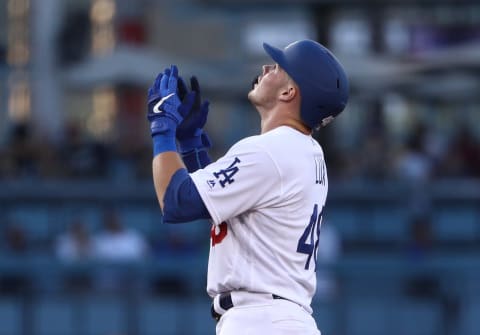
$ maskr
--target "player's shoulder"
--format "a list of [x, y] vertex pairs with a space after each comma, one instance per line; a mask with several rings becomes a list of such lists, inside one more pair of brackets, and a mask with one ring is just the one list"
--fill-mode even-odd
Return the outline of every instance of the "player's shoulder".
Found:
[[310, 135], [306, 135], [288, 126], [280, 126], [265, 133], [244, 138], [235, 144], [231, 149], [232, 152], [256, 152], [260, 151], [270, 153], [275, 153], [279, 152], [286, 153], [297, 153], [300, 151], [321, 151], [321, 148], [318, 143]]
[[262, 135], [254, 135], [252, 136], [246, 137], [242, 139], [237, 142], [229, 149], [229, 153], [244, 152], [257, 151], [258, 149], [259, 137]]
[[281, 126], [276, 128], [262, 134], [248, 137], [244, 138], [235, 144], [239, 146], [250, 145], [259, 145], [278, 144], [279, 142], [283, 142], [288, 139], [292, 139], [296, 137], [306, 137], [297, 131], [292, 128], [285, 126]]
[[280, 144], [281, 140], [279, 135], [275, 129], [266, 133], [258, 135], [250, 136], [242, 139], [233, 145], [230, 150], [232, 152], [259, 152], [270, 151], [269, 149], [276, 145]]
[[268, 150], [272, 150], [274, 151], [279, 150], [286, 153], [299, 153], [303, 151], [311, 152], [321, 150], [318, 142], [309, 135], [304, 134], [297, 130], [287, 126], [282, 126], [260, 135], [259, 144], [262, 145]]

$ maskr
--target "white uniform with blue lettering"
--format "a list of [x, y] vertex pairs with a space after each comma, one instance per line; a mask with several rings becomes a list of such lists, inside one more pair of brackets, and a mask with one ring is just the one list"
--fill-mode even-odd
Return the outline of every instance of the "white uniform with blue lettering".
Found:
[[[190, 174], [212, 218], [213, 223], [209, 258], [207, 292], [213, 298], [224, 292], [232, 292], [233, 307], [224, 314], [217, 325], [217, 334], [265, 334], [266, 330], [273, 334], [305, 334], [318, 334], [310, 305], [316, 288], [316, 254], [320, 230], [322, 210], [326, 200], [328, 184], [323, 152], [320, 146], [312, 137], [286, 126], [282, 126], [263, 134], [246, 138], [235, 144], [226, 155], [210, 165]], [[272, 299], [272, 293], [285, 299]]]

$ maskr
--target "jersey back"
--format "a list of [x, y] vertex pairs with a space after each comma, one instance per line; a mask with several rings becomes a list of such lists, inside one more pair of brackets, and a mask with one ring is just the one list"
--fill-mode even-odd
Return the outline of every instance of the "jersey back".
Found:
[[212, 298], [219, 293], [238, 290], [275, 294], [300, 304], [311, 313], [310, 303], [316, 288], [316, 259], [322, 216], [328, 189], [328, 182], [324, 157], [321, 147], [311, 136], [305, 135], [289, 127], [283, 126], [261, 135], [249, 137], [235, 144], [222, 158], [202, 169], [196, 171], [191, 176], [212, 218], [211, 244], [209, 257], [207, 291]]

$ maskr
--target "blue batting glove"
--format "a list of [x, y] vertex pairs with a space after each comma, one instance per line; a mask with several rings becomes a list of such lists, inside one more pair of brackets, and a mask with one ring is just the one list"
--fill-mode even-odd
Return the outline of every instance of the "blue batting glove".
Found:
[[190, 111], [194, 102], [195, 94], [193, 91], [186, 94], [181, 101], [177, 91], [178, 71], [176, 66], [172, 65], [170, 69], [166, 69], [163, 73], [158, 75], [153, 85], [149, 90], [148, 95], [148, 113], [147, 117], [151, 125], [151, 135], [166, 133], [174, 134], [178, 125], [181, 123], [184, 118]]
[[150, 122], [151, 134], [154, 144], [154, 155], [167, 151], [176, 151], [175, 134], [177, 127], [192, 109], [196, 93], [192, 91], [183, 95], [183, 99], [180, 99], [177, 90], [178, 74], [178, 70], [176, 66], [172, 64], [171, 68], [158, 75], [154, 83], [148, 92], [148, 112], [147, 117]]
[[[207, 135], [203, 129], [207, 120], [209, 109], [209, 101], [206, 100], [202, 103], [201, 99], [200, 88], [198, 81], [196, 77], [191, 77], [190, 82], [191, 92], [195, 94], [195, 99], [191, 111], [188, 115], [177, 128], [176, 136], [179, 146], [179, 151], [183, 154], [196, 150], [211, 148], [211, 143]], [[188, 89], [183, 79], [179, 78], [178, 83], [178, 91], [180, 96], [188, 94]]]

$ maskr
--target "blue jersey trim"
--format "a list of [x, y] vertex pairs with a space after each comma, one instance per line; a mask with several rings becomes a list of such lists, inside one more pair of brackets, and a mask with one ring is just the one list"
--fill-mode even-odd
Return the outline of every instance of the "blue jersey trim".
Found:
[[186, 169], [183, 168], [176, 171], [172, 177], [165, 193], [164, 198], [163, 219], [164, 223], [180, 223], [203, 219], [210, 219], [211, 217], [201, 198], [199, 193], [194, 183]]

